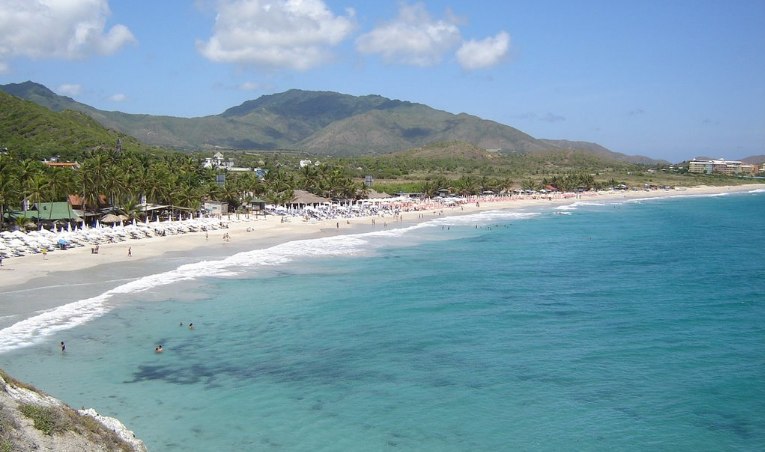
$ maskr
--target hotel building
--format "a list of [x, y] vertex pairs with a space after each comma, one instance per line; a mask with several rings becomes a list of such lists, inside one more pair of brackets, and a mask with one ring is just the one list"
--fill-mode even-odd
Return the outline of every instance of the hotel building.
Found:
[[728, 175], [755, 175], [758, 171], [758, 166], [739, 161], [728, 161], [721, 158], [714, 160], [702, 160], [694, 159], [689, 162], [689, 172], [710, 174], [717, 173]]

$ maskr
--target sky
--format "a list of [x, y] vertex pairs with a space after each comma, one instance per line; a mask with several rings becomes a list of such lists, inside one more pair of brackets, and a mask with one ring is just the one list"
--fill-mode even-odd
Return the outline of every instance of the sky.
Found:
[[765, 0], [539, 0], [531, 2], [503, 0], [0, 0], [0, 84], [33, 81], [95, 108], [129, 113], [189, 117], [214, 115], [258, 97], [294, 89], [330, 91], [353, 95], [376, 95], [423, 104], [455, 114], [464, 113], [512, 126], [534, 137], [594, 142], [618, 152], [678, 162], [699, 156], [733, 159], [765, 154]]

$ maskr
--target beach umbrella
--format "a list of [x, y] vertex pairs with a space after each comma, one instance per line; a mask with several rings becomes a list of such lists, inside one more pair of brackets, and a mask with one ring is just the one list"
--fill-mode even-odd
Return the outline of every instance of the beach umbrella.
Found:
[[[121, 221], [120, 217], [116, 215], [112, 214], [105, 215], [101, 220], [102, 223], [113, 223], [113, 224]], [[96, 220], [96, 227], [98, 227], [98, 220]]]

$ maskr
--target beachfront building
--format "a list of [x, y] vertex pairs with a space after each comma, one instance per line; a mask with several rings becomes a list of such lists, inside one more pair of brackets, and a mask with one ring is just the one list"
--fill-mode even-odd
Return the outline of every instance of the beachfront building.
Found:
[[728, 161], [722, 158], [713, 160], [694, 159], [689, 162], [689, 167], [688, 171], [694, 173], [735, 175], [751, 175], [756, 174], [758, 168], [754, 165], [739, 161]]
[[228, 214], [228, 203], [224, 202], [214, 201], [205, 201], [204, 208], [205, 212], [209, 215], [223, 215]]
[[303, 208], [307, 206], [314, 207], [321, 205], [331, 204], [331, 199], [321, 197], [304, 190], [294, 190], [293, 194], [293, 198], [286, 203], [287, 206], [293, 208]]
[[46, 225], [51, 226], [56, 225], [60, 226], [70, 222], [77, 222], [82, 221], [80, 217], [72, 208], [69, 202], [41, 202], [35, 204], [32, 208], [26, 211], [20, 210], [11, 210], [4, 213], [4, 221], [16, 221], [19, 217], [23, 217], [39, 225]]

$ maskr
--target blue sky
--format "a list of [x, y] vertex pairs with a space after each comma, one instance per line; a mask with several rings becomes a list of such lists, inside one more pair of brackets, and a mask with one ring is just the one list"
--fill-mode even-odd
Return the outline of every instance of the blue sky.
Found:
[[765, 153], [765, 0], [533, 1], [428, 0], [424, 2], [339, 0], [0, 0], [0, 84], [33, 81], [95, 108], [133, 113], [194, 117], [218, 114], [247, 100], [292, 89], [323, 90], [355, 95], [373, 94], [420, 103], [456, 114], [463, 112], [512, 126], [538, 138], [592, 141], [618, 152], [645, 155], [677, 162], [701, 155], [734, 159]]

